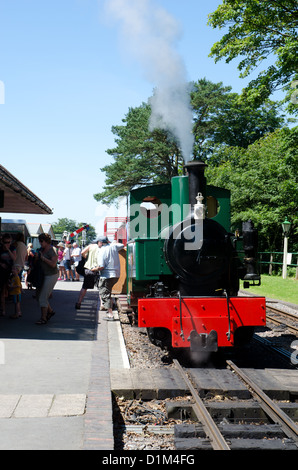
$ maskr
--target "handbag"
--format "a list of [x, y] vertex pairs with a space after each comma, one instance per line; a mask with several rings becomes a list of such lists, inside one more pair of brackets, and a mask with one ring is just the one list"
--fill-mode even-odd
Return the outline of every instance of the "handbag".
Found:
[[82, 258], [79, 262], [75, 269], [76, 269], [76, 272], [80, 275], [84, 276], [85, 272], [84, 266], [87, 259], [82, 257]]
[[36, 289], [41, 289], [44, 281], [44, 272], [42, 268], [40, 259], [39, 258], [35, 260], [33, 265], [27, 277], [27, 282], [33, 285]]

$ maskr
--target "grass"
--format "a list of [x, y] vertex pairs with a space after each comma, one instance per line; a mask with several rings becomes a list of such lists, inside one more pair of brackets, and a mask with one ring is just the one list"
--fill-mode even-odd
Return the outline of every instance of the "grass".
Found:
[[261, 279], [261, 286], [250, 287], [247, 291], [251, 293], [269, 298], [287, 301], [291, 303], [298, 304], [298, 280], [296, 280], [292, 277], [290, 278], [282, 279], [282, 276], [271, 276], [262, 274]]

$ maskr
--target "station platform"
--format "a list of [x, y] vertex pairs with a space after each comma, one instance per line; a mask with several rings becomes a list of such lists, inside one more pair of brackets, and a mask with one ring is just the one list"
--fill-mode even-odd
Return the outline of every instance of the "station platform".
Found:
[[16, 319], [8, 318], [14, 311], [13, 303], [7, 302], [6, 316], [0, 318], [0, 450], [112, 450], [114, 445], [113, 434], [111, 393], [109, 374], [110, 367], [108, 349], [108, 322], [102, 321], [98, 316], [99, 297], [96, 289], [87, 292], [80, 310], [75, 310], [75, 304], [83, 282], [66, 282], [58, 281], [54, 290], [51, 304], [56, 313], [46, 325], [35, 325], [40, 316], [40, 310], [32, 290], [23, 289], [22, 298], [22, 318]]

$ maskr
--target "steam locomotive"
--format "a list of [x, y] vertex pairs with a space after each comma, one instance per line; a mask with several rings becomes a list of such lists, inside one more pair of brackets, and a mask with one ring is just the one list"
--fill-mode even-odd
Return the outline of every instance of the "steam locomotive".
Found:
[[244, 287], [261, 284], [257, 266], [257, 232], [251, 221], [243, 222], [241, 234], [230, 234], [230, 191], [206, 184], [204, 172], [206, 165], [199, 161], [192, 161], [185, 165], [183, 176], [173, 177], [170, 184], [154, 185], [135, 189], [130, 192], [128, 223], [127, 264], [127, 291], [128, 303], [137, 314], [139, 327], [146, 328], [150, 339], [154, 344], [163, 348], [184, 348], [193, 351], [213, 352], [223, 347], [233, 347], [248, 341], [251, 337], [255, 326], [266, 325], [265, 297], [238, 296], [240, 279], [244, 281]]

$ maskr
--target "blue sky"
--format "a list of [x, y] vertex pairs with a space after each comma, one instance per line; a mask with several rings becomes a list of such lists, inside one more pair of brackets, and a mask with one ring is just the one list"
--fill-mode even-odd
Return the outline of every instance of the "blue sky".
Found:
[[[123, 22], [115, 17], [120, 11], [122, 0], [107, 0], [110, 3], [119, 2], [114, 17], [105, 13], [106, 0], [7, 0], [0, 0], [0, 81], [5, 85], [4, 103], [0, 104], [0, 163], [28, 187], [55, 212], [51, 215], [2, 214], [3, 218], [14, 218], [25, 219], [29, 222], [54, 222], [63, 217], [94, 225], [98, 233], [102, 232], [105, 215], [117, 215], [117, 209], [104, 207], [93, 199], [93, 194], [101, 191], [105, 176], [99, 169], [112, 161], [105, 151], [115, 145], [111, 127], [120, 124], [130, 107], [138, 106], [149, 98], [156, 83], [144, 68], [141, 43], [133, 50], [128, 45], [127, 35], [121, 33]], [[187, 80], [194, 81], [204, 77], [214, 82], [221, 81], [239, 93], [247, 82], [238, 77], [237, 63], [226, 64], [222, 61], [216, 64], [209, 56], [211, 45], [220, 38], [222, 33], [207, 26], [207, 16], [222, 2], [215, 0], [147, 0], [152, 12], [161, 7], [166, 11], [175, 28], [180, 31], [172, 45], [185, 67]], [[140, 5], [144, 0], [124, 0], [127, 6]]]

